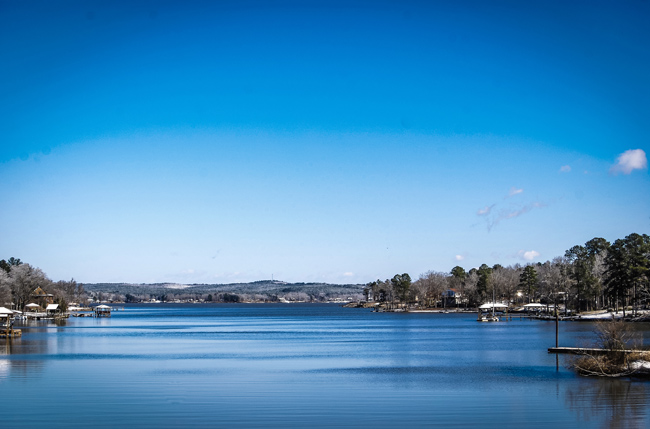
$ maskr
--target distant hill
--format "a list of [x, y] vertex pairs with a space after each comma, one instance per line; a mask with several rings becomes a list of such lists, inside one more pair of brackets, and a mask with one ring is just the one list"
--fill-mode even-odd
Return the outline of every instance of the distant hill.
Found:
[[349, 298], [360, 299], [365, 285], [355, 284], [301, 283], [291, 283], [275, 280], [262, 280], [257, 282], [224, 284], [188, 284], [166, 283], [143, 284], [123, 283], [96, 283], [84, 284], [85, 290], [93, 296], [104, 295], [115, 295], [110, 298], [117, 300], [126, 299], [128, 294], [128, 300], [135, 299], [139, 301], [163, 297], [167, 300], [176, 299], [184, 299], [207, 300], [211, 296], [213, 301], [222, 301], [224, 295], [237, 295], [243, 301], [276, 301], [280, 299], [286, 299], [292, 301], [323, 301], [335, 299], [345, 299]]

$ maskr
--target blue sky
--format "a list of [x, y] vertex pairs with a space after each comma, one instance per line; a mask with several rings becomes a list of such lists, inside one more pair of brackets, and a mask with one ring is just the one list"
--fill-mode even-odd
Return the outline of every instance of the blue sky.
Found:
[[448, 271], [457, 264], [465, 267], [545, 261], [598, 235], [612, 241], [633, 232], [650, 233], [650, 183], [647, 166], [650, 137], [650, 5], [646, 2], [361, 2], [143, 2], [4, 2], [0, 1], [0, 174], [0, 259], [14, 256], [43, 269], [54, 280], [74, 278], [83, 282], [146, 282], [221, 283], [275, 278], [289, 281], [366, 282], [407, 272], [414, 278], [427, 270]]

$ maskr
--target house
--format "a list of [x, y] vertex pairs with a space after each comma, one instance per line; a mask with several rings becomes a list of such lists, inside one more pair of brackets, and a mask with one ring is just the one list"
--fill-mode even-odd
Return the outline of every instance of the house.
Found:
[[43, 307], [50, 304], [54, 304], [54, 296], [45, 292], [40, 286], [29, 296], [32, 298]]
[[460, 292], [455, 289], [451, 288], [443, 292], [442, 298], [444, 307], [457, 306], [461, 304], [462, 300], [462, 296]]

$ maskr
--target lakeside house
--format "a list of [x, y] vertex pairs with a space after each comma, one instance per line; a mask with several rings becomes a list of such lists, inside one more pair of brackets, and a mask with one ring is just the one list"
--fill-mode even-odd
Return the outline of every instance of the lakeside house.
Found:
[[442, 295], [442, 301], [443, 307], [447, 307], [458, 306], [462, 303], [462, 296], [460, 292], [454, 288], [450, 288], [445, 291]]
[[40, 286], [29, 296], [42, 307], [46, 307], [46, 306], [54, 303], [54, 295], [46, 293]]

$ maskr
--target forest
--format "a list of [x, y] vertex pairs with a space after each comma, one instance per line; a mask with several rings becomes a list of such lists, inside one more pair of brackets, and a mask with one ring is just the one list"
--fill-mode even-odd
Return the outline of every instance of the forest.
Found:
[[51, 281], [42, 270], [13, 257], [6, 260], [0, 260], [0, 302], [4, 306], [10, 306], [16, 309], [23, 309], [25, 305], [33, 301], [32, 295], [39, 286], [43, 291], [54, 296], [54, 301], [65, 311], [69, 303], [80, 303], [85, 302], [87, 297], [83, 285], [78, 283], [73, 279], [69, 281]]
[[650, 236], [634, 233], [611, 243], [601, 237], [594, 238], [582, 245], [574, 245], [562, 255], [545, 262], [523, 265], [517, 264], [505, 267], [498, 264], [491, 266], [485, 264], [467, 271], [462, 267], [456, 266], [449, 273], [432, 271], [421, 274], [418, 279], [412, 282], [408, 274], [397, 275], [391, 279], [379, 280], [367, 284], [363, 291], [366, 299], [396, 305], [417, 305], [421, 307], [461, 307], [474, 308], [482, 303], [494, 300], [510, 304], [522, 304], [534, 302], [563, 306], [566, 311], [570, 309], [576, 312], [604, 309], [630, 309], [646, 308], [650, 302]]
[[482, 303], [494, 300], [514, 305], [535, 302], [558, 305], [575, 312], [605, 309], [629, 309], [647, 308], [650, 302], [650, 236], [634, 233], [611, 243], [601, 237], [594, 238], [582, 245], [576, 245], [549, 261], [522, 265], [518, 264], [507, 266], [483, 264], [479, 267], [466, 270], [460, 266], [453, 267], [450, 272], [429, 271], [420, 275], [414, 282], [406, 272], [385, 280], [376, 280], [365, 285], [313, 283], [290, 283], [274, 280], [232, 284], [195, 284], [191, 285], [107, 283], [82, 285], [74, 280], [56, 282], [49, 279], [42, 270], [13, 257], [0, 261], [0, 303], [20, 310], [29, 302], [31, 294], [39, 287], [49, 294], [64, 308], [70, 303], [85, 303], [89, 300], [107, 302], [168, 302], [181, 300], [187, 302], [326, 302], [338, 300], [373, 301], [396, 307], [456, 307], [475, 308]]
[[98, 301], [131, 302], [149, 302], [153, 300], [163, 302], [181, 301], [186, 302], [279, 302], [283, 300], [294, 302], [328, 302], [338, 300], [361, 300], [363, 285], [347, 284], [305, 283], [291, 283], [275, 280], [263, 280], [248, 283], [216, 284], [196, 284], [184, 285], [163, 283], [155, 284], [103, 283], [84, 285], [89, 296]]

